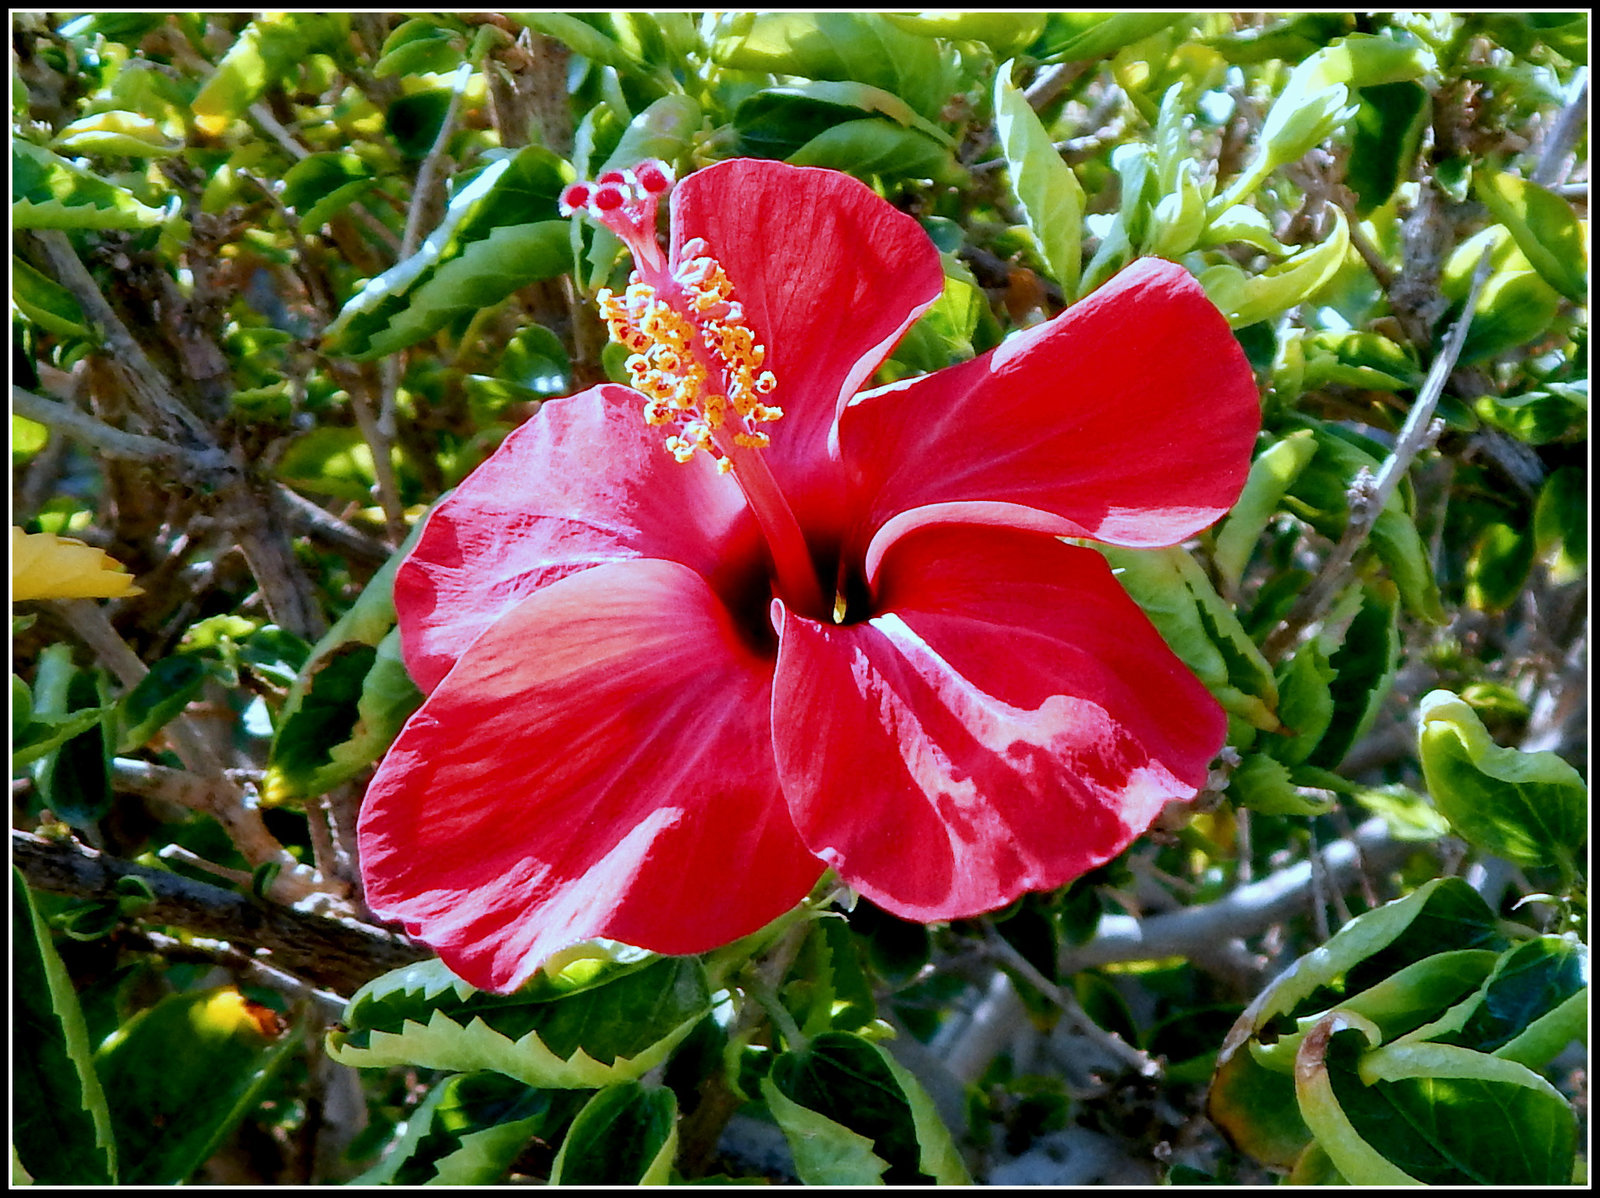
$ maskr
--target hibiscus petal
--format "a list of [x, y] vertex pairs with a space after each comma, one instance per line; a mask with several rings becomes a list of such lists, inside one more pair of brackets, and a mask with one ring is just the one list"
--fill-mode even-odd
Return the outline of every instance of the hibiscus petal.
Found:
[[877, 579], [877, 615], [863, 623], [837, 627], [785, 613], [774, 690], [774, 746], [783, 789], [803, 841], [847, 882], [885, 909], [915, 921], [966, 917], [1003, 906], [1025, 891], [1054, 889], [1113, 857], [1146, 829], [1168, 800], [1192, 798], [1225, 737], [1225, 719], [1219, 705], [1168, 648], [1096, 552], [1035, 533], [967, 525], [922, 525], [887, 548]]
[[838, 503], [825, 492], [839, 488], [827, 441], [840, 408], [881, 363], [900, 337], [942, 292], [943, 276], [937, 251], [921, 227], [854, 178], [837, 172], [742, 158], [713, 165], [688, 176], [671, 195], [673, 261], [686, 241], [699, 236], [725, 268], [750, 327], [767, 347], [766, 367], [776, 375], [777, 388], [767, 401], [784, 409], [784, 418], [769, 428], [773, 445], [763, 455], [804, 520], [817, 503], [834, 512]]
[[[1145, 258], [1053, 320], [1027, 331], [971, 362], [863, 394], [845, 409], [839, 424], [840, 449], [866, 509], [862, 540], [900, 513], [931, 503], [972, 504], [944, 511], [944, 518], [1032, 527], [1129, 546], [1173, 545], [1219, 518], [1234, 503], [1245, 479], [1261, 415], [1251, 368], [1223, 318], [1183, 267]], [[1001, 504], [1035, 509], [1021, 514]]]
[[471, 646], [406, 726], [370, 784], [360, 817], [359, 841], [368, 902], [380, 916], [403, 920], [409, 932], [435, 947], [453, 971], [480, 988], [504, 991], [521, 984], [553, 951], [600, 936], [669, 954], [704, 951], [756, 930], [803, 899], [823, 867], [800, 843], [777, 787], [769, 737], [770, 663], [751, 653], [705, 581], [683, 565], [649, 559], [599, 566], [555, 583], [512, 608]]
[[477, 637], [526, 596], [565, 576], [605, 562], [644, 557], [678, 561], [711, 580], [726, 598], [749, 586], [761, 563], [758, 535], [737, 487], [702, 456], [681, 465], [664, 449], [660, 432], [642, 421], [643, 396], [628, 388], [606, 384], [575, 396], [548, 401], [436, 507], [414, 549], [397, 572], [394, 591], [406, 666], [422, 690], [429, 692]]

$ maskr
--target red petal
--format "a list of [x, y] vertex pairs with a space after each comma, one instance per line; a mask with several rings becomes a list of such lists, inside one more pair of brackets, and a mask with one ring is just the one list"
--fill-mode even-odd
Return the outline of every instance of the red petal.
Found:
[[435, 947], [453, 971], [480, 988], [504, 991], [521, 984], [554, 950], [600, 936], [665, 953], [702, 952], [755, 930], [803, 899], [822, 867], [800, 844], [777, 787], [769, 736], [770, 665], [744, 648], [727, 613], [700, 577], [679, 564], [647, 559], [597, 567], [553, 584], [511, 609], [473, 644], [406, 726], [369, 786], [360, 819], [359, 841], [368, 902], [379, 915], [404, 921], [409, 931]]
[[643, 397], [629, 388], [606, 385], [566, 398], [547, 401], [534, 417], [519, 427], [431, 513], [422, 536], [396, 574], [395, 599], [407, 667], [423, 691], [431, 691], [465, 649], [485, 630], [522, 599], [559, 578], [604, 562], [643, 557], [677, 561], [733, 591], [743, 584], [739, 572], [760, 569], [759, 535], [732, 480], [718, 475], [709, 459], [678, 463], [663, 447], [662, 429], [647, 427], [642, 418]]
[[943, 276], [936, 249], [918, 224], [851, 177], [834, 171], [790, 166], [779, 162], [742, 159], [716, 164], [689, 175], [672, 194], [672, 256], [691, 238], [702, 237], [726, 271], [751, 328], [767, 348], [766, 366], [776, 376], [778, 387], [767, 401], [784, 409], [784, 418], [769, 428], [773, 444], [763, 455], [804, 522], [811, 508], [836, 509], [837, 471], [830, 464], [828, 441], [838, 411], [885, 358], [907, 328], [942, 292]]
[[1225, 718], [1216, 701], [1174, 655], [1115, 580], [1101, 555], [1036, 533], [958, 525], [918, 527], [888, 548], [878, 578], [878, 615], [861, 625], [828, 626], [785, 613], [774, 691], [774, 743], [782, 787], [804, 842], [848, 883], [889, 911], [917, 921], [965, 917], [1001, 907], [1025, 891], [1054, 889], [1111, 858], [1143, 832], [1168, 800], [1192, 798], [1224, 740]]
[[[944, 513], [946, 518], [1028, 526], [1130, 546], [1173, 545], [1216, 520], [1233, 504], [1244, 482], [1261, 416], [1252, 371], [1223, 318], [1181, 266], [1144, 258], [1055, 319], [1016, 337], [981, 358], [859, 396], [841, 415], [839, 433], [843, 460], [859, 483], [868, 534], [913, 507], [939, 503], [979, 503]], [[1028, 515], [996, 507], [1000, 502], [1037, 509]]]

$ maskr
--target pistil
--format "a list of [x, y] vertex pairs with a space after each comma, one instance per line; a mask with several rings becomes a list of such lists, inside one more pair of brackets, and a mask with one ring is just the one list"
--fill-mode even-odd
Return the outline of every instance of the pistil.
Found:
[[663, 445], [681, 463], [703, 450], [712, 457], [721, 473], [732, 473], [769, 546], [778, 594], [791, 606], [816, 618], [827, 618], [822, 593], [800, 526], [759, 451], [770, 445], [770, 435], [759, 426], [782, 420], [783, 409], [765, 402], [779, 384], [773, 372], [764, 368], [766, 347], [748, 325], [730, 279], [703, 238], [693, 238], [680, 247], [676, 262], [668, 263], [655, 237], [658, 203], [673, 181], [666, 165], [649, 160], [630, 171], [608, 172], [593, 184], [575, 183], [562, 194], [563, 212], [584, 211], [627, 243], [636, 262], [627, 287], [620, 294], [603, 288], [596, 299], [613, 338], [632, 352], [626, 364], [633, 387], [645, 396], [643, 419], [652, 426], [677, 425]]

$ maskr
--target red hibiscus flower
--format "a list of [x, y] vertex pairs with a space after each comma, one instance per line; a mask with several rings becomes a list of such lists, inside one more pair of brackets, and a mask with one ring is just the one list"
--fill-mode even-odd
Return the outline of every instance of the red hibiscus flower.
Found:
[[1170, 800], [1192, 798], [1225, 736], [1224, 714], [1121, 589], [1101, 555], [1061, 536], [1132, 546], [1171, 546], [1216, 520], [1238, 497], [1260, 418], [1251, 373], [1225, 322], [1185, 271], [1169, 262], [1140, 260], [1072, 309], [968, 363], [858, 394], [901, 335], [942, 291], [939, 256], [919, 226], [848, 175], [741, 159], [701, 169], [672, 190], [670, 251], [655, 242], [656, 203], [671, 183], [658, 163], [570, 189], [565, 200], [624, 236], [636, 258], [635, 284], [600, 305], [638, 386], [604, 385], [546, 404], [434, 511], [394, 586], [405, 660], [427, 696], [372, 779], [360, 820], [360, 848], [369, 904], [436, 948], [453, 970], [481, 989], [511, 990], [561, 947], [599, 936], [670, 954], [704, 951], [756, 930], [803, 899], [826, 867], [881, 907], [911, 920], [945, 920], [997, 909], [1026, 891], [1056, 888], [1123, 850]]

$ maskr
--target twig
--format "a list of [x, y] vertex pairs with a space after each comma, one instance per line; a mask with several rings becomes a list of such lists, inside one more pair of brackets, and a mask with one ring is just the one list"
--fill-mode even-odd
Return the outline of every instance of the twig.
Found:
[[145, 884], [156, 901], [137, 915], [142, 922], [174, 926], [267, 951], [270, 965], [307, 979], [338, 994], [347, 994], [383, 972], [432, 957], [431, 951], [383, 929], [351, 919], [310, 913], [271, 903], [161, 869], [149, 868], [111, 857], [72, 841], [56, 841], [13, 829], [11, 856], [30, 886], [42, 891], [88, 898], [127, 898], [115, 888], [118, 878], [133, 876]]
[[[1093, 938], [1084, 945], [1064, 950], [1060, 964], [1062, 974], [1114, 963], [1202, 955], [1226, 940], [1251, 936], [1306, 910], [1313, 897], [1312, 866], [1303, 860], [1256, 882], [1240, 887], [1215, 902], [1141, 920], [1129, 916], [1103, 915]], [[1351, 838], [1326, 845], [1321, 854], [1327, 887], [1349, 889], [1365, 870], [1379, 873], [1396, 867], [1412, 854], [1430, 847], [1423, 842], [1394, 839], [1383, 821], [1375, 818], [1358, 826]]]
[[393, 552], [392, 548], [330, 513], [281, 482], [277, 490], [285, 504], [290, 523], [296, 532], [314, 537], [351, 557], [377, 565], [383, 564]]
[[1532, 175], [1532, 182], [1548, 187], [1560, 183], [1567, 170], [1566, 160], [1577, 140], [1586, 117], [1589, 86], [1587, 66], [1580, 66], [1569, 89], [1563, 107], [1543, 139], [1537, 164]]
[[225, 940], [197, 937], [181, 940], [151, 929], [131, 928], [118, 932], [119, 943], [130, 948], [145, 948], [168, 961], [220, 965], [252, 983], [277, 991], [292, 999], [303, 999], [312, 1002], [328, 1020], [338, 1020], [342, 1015], [346, 1003], [343, 996], [321, 988], [245, 953]]
[[1462, 314], [1445, 339], [1391, 452], [1369, 482], [1359, 476], [1349, 491], [1350, 509], [1344, 532], [1315, 579], [1301, 595], [1294, 608], [1263, 645], [1263, 654], [1269, 661], [1276, 660], [1344, 586], [1350, 565], [1415, 457], [1437, 436], [1432, 414], [1464, 344], [1477, 300], [1489, 272], [1490, 256], [1487, 248], [1478, 262]]
[[1097, 1046], [1141, 1076], [1156, 1076], [1161, 1069], [1146, 1053], [1103, 1029], [1088, 1016], [1071, 993], [1057, 986], [1047, 978], [1013, 946], [991, 928], [985, 930], [985, 945], [989, 954], [1020, 975], [1058, 1007], [1079, 1033], [1092, 1040]]
[[187, 451], [158, 438], [122, 431], [65, 403], [44, 397], [12, 385], [13, 411], [26, 418], [48, 426], [91, 447], [102, 457], [119, 460], [168, 463], [186, 460], [198, 470], [215, 469], [226, 464], [220, 450]]
[[[342, 884], [326, 880], [296, 861], [268, 831], [257, 809], [248, 802], [245, 790], [224, 768], [186, 714], [178, 716], [164, 731], [186, 769], [182, 771], [129, 759], [117, 759], [112, 778], [124, 790], [166, 799], [216, 817], [240, 852], [252, 866], [276, 863], [280, 868], [267, 893], [277, 901], [291, 904], [315, 895], [327, 903], [343, 890]], [[127, 688], [135, 686], [149, 670], [111, 625], [106, 611], [90, 600], [55, 601], [54, 608]]]

